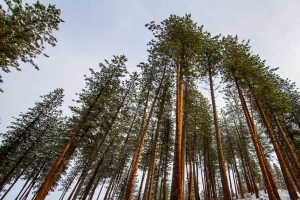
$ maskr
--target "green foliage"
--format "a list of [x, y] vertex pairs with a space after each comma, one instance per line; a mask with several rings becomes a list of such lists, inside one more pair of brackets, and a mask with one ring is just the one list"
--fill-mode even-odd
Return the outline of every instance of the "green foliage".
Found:
[[273, 163], [273, 170], [272, 170], [275, 182], [279, 189], [286, 189], [286, 187], [283, 176], [280, 169], [277, 165], [278, 164]]
[[61, 115], [61, 111], [56, 109], [62, 104], [63, 100], [63, 89], [56, 89], [55, 91], [50, 93], [47, 95], [41, 96], [44, 100], [41, 102], [36, 102], [34, 107], [29, 109], [29, 111], [25, 113], [21, 113], [19, 118], [15, 118], [16, 122], [12, 122], [12, 125], [8, 127], [9, 129], [6, 133], [2, 133], [0, 136], [2, 137], [1, 154], [0, 161], [5, 161], [3, 155], [8, 153], [13, 155], [15, 152], [11, 150], [16, 149], [20, 143], [27, 141], [30, 137], [34, 137], [34, 134], [40, 133], [36, 130], [45, 129], [47, 124], [40, 124], [45, 122], [52, 123], [51, 121], [47, 121], [48, 119], [50, 120], [52, 116], [57, 116]]
[[[32, 5], [27, 4], [23, 5], [21, 0], [4, 0], [7, 5], [7, 10], [0, 9], [0, 66], [4, 72], [10, 72], [9, 67], [14, 67], [18, 70], [22, 70], [19, 67], [19, 60], [31, 63], [36, 69], [40, 68], [34, 63], [33, 59], [44, 51], [46, 42], [54, 47], [57, 41], [53, 34], [52, 35], [53, 30], [58, 30], [58, 24], [64, 21], [60, 17], [60, 10], [55, 7], [55, 5], [51, 5], [45, 6], [38, 1]], [[47, 55], [43, 54], [47, 57]]]
[[148, 45], [152, 45], [150, 50], [155, 52], [166, 60], [170, 61], [172, 66], [175, 66], [175, 62], [179, 62], [185, 70], [184, 73], [194, 75], [195, 71], [195, 67], [194, 65], [199, 59], [199, 57], [203, 51], [202, 44], [202, 27], [197, 26], [197, 23], [194, 23], [190, 15], [186, 14], [183, 18], [175, 15], [171, 15], [170, 17], [159, 24], [155, 24], [155, 22], [151, 22], [150, 24], [146, 24], [146, 27], [153, 32], [155, 39], [151, 41]]
[[2, 141], [0, 148], [0, 162], [1, 166], [0, 174], [1, 184], [6, 184], [11, 181], [15, 180], [18, 175], [22, 172], [23, 178], [27, 179], [39, 172], [40, 169], [42, 169], [39, 179], [35, 182], [38, 184], [43, 181], [45, 174], [53, 162], [62, 147], [64, 139], [66, 138], [65, 129], [65, 119], [62, 115], [62, 111], [57, 109], [61, 106], [63, 99], [63, 89], [57, 89], [47, 95], [41, 96], [43, 100], [35, 103], [35, 107], [29, 109], [29, 111], [25, 113], [21, 113], [9, 127], [9, 130], [5, 133], [0, 134]]
[[[85, 76], [86, 86], [78, 95], [77, 106], [70, 107], [74, 115], [65, 122], [61, 112], [56, 109], [62, 102], [62, 89], [43, 97], [45, 101], [38, 103], [26, 113], [19, 116], [7, 132], [1, 135], [3, 143], [0, 149], [0, 164], [5, 166], [0, 169], [0, 179], [24, 157], [24, 162], [19, 165], [10, 182], [28, 165], [28, 170], [23, 174], [23, 179], [30, 179], [37, 169], [41, 169], [41, 162], [46, 164], [34, 187], [41, 185], [53, 161], [68, 138], [81, 123], [78, 134], [72, 144], [77, 149], [72, 156], [74, 167], [62, 182], [63, 189], [67, 191], [73, 181], [80, 177], [83, 182], [77, 189], [79, 193], [72, 198], [80, 198], [87, 191], [92, 199], [93, 189], [105, 179], [112, 181], [111, 195], [122, 197], [125, 195], [133, 159], [138, 148], [143, 148], [141, 158], [139, 158], [139, 168], [144, 170], [151, 166], [151, 156], [155, 147], [155, 136], [158, 120], [162, 120], [158, 138], [152, 196], [155, 200], [164, 193], [169, 196], [171, 167], [174, 157], [175, 108], [176, 76], [178, 68], [183, 69], [182, 76], [183, 86], [183, 127], [186, 138], [184, 144], [187, 179], [192, 174], [200, 182], [192, 183], [191, 189], [196, 191], [197, 185], [202, 185], [204, 198], [210, 199], [223, 197], [221, 185], [221, 172], [218, 162], [218, 149], [214, 132], [212, 108], [208, 100], [203, 96], [198, 87], [200, 78], [207, 79], [209, 70], [211, 76], [220, 75], [225, 96], [226, 107], [221, 110], [220, 125], [226, 163], [230, 174], [234, 174], [234, 185], [243, 188], [247, 178], [252, 178], [252, 184], [263, 183], [256, 155], [256, 150], [253, 146], [236, 87], [238, 84], [244, 98], [267, 164], [272, 164], [273, 149], [270, 145], [269, 137], [253, 100], [254, 94], [258, 97], [268, 117], [272, 120], [272, 114], [277, 116], [297, 150], [300, 143], [299, 131], [300, 107], [299, 108], [300, 96], [294, 84], [282, 79], [275, 73], [277, 69], [269, 69], [258, 55], [253, 55], [248, 42], [239, 42], [237, 37], [230, 36], [220, 39], [220, 35], [213, 37], [192, 21], [190, 14], [183, 17], [172, 15], [158, 25], [153, 22], [146, 25], [154, 34], [155, 39], [150, 42], [149, 56], [147, 62], [138, 64], [141, 70], [140, 74], [134, 73], [128, 77], [125, 63], [127, 60], [125, 56], [116, 56], [109, 62], [101, 63], [99, 72], [90, 68], [91, 77]], [[43, 41], [55, 46], [56, 39], [51, 35], [52, 29], [57, 29], [58, 24], [63, 21], [59, 18], [59, 11], [53, 6], [45, 7], [38, 2], [32, 7], [26, 4], [24, 10], [20, 1], [7, 1], [8, 11], [1, 10], [1, 22], [0, 35], [4, 39], [0, 41], [0, 63], [3, 70], [9, 72], [8, 66], [19, 68], [18, 59], [35, 65], [32, 59], [44, 50]], [[273, 172], [276, 183], [280, 188], [284, 188], [284, 182], [279, 168], [274, 163]], [[147, 131], [145, 144], [141, 144], [141, 134], [149, 117], [149, 126]], [[20, 40], [22, 45], [29, 45], [27, 49], [16, 44]], [[36, 27], [32, 25], [23, 27], [24, 23], [35, 23]], [[195, 172], [191, 173], [190, 165], [196, 167]], [[18, 55], [18, 48], [26, 49]], [[137, 180], [133, 193], [137, 193]], [[86, 176], [80, 176], [86, 171]], [[42, 24], [36, 23], [43, 20]]]

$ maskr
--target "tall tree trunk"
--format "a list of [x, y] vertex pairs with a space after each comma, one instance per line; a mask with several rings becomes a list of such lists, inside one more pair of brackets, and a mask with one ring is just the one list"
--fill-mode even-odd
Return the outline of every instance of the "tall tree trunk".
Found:
[[[200, 167], [199, 165], [200, 169], [200, 174], [202, 183], [202, 187], [203, 191], [205, 191], [205, 187], [203, 186], [205, 186], [204, 182], [204, 178], [203, 173], [201, 162], [200, 153], [199, 155], [199, 160], [200, 164], [199, 162]], [[198, 167], [196, 168], [197, 170], [197, 178], [198, 176]]]
[[145, 127], [143, 130], [142, 137], [141, 135], [140, 145], [136, 155], [134, 159], [132, 170], [130, 175], [125, 199], [127, 200], [131, 200], [132, 196], [133, 189], [135, 177], [138, 169], [138, 165], [142, 151], [143, 146], [147, 131], [148, 131], [148, 127], [153, 113], [155, 105], [156, 105], [156, 101], [158, 97], [162, 84], [164, 80], [166, 68], [165, 66], [163, 73], [162, 78], [157, 89], [152, 105], [150, 111], [148, 118], [146, 122]]
[[259, 191], [257, 187], [254, 175], [253, 168], [252, 169], [251, 164], [249, 159], [249, 155], [245, 155], [247, 156], [246, 159], [247, 167], [250, 174], [250, 180], [253, 186], [256, 197], [257, 198], [259, 198]]
[[[263, 153], [263, 157], [265, 164], [266, 162], [266, 167], [269, 178], [271, 183], [271, 187], [272, 187], [274, 191], [276, 191], [277, 198], [281, 198], [280, 197], [278, 193], [278, 188], [276, 184], [271, 171], [271, 167], [268, 162], [264, 154]], [[260, 147], [261, 149], [263, 148], [261, 147]]]
[[157, 178], [154, 192], [154, 199], [157, 199], [157, 192], [158, 186], [160, 181], [159, 181], [161, 176], [160, 175], [161, 167], [162, 163], [162, 159], [163, 151], [161, 151], [159, 159], [157, 174]]
[[[188, 117], [186, 112], [184, 110], [183, 112], [183, 120], [182, 135], [182, 139], [181, 156], [181, 161], [182, 167], [181, 165], [182, 175], [181, 174], [182, 182], [182, 194], [181, 199], [185, 199], [184, 192], [185, 194], [185, 167], [186, 151], [186, 141], [188, 129], [187, 125]], [[187, 97], [187, 88], [185, 88], [185, 91], [183, 105], [186, 101]], [[184, 108], [184, 105], [183, 106]]]
[[[70, 137], [70, 138], [62, 151], [51, 169], [42, 185], [39, 190], [35, 198], [35, 200], [41, 200], [45, 199], [45, 198], [52, 186], [53, 185], [48, 186], [54, 174], [56, 173], [57, 169], [62, 161], [64, 157], [68, 151], [75, 138], [79, 133], [82, 127], [86, 122], [88, 117], [92, 111], [95, 106], [97, 102], [100, 98], [102, 94], [106, 87], [105, 86], [109, 84], [108, 83], [107, 81], [106, 85], [100, 90], [90, 106], [89, 107], [77, 126], [74, 131]], [[48, 188], [49, 188], [49, 190], [45, 189]]]
[[[247, 177], [249, 177], [249, 182], [251, 186], [253, 192], [254, 191], [257, 199], [258, 197], [259, 199], [259, 192], [256, 184], [255, 181], [253, 173], [253, 170], [250, 163], [249, 159], [249, 154], [247, 148], [247, 144], [245, 140], [245, 136], [239, 132], [239, 131], [235, 122], [234, 122], [237, 135], [238, 135], [239, 141], [241, 141], [238, 146], [239, 146], [241, 156], [242, 158], [242, 153], [245, 157], [245, 159], [243, 159], [245, 162], [245, 170], [247, 171], [248, 175]], [[243, 124], [240, 118], [239, 119], [239, 123], [240, 127], [243, 127]], [[253, 118], [254, 119], [252, 115], [252, 122], [253, 120], [254, 122]]]
[[[110, 143], [109, 148], [108, 146], [102, 157], [98, 162], [96, 167], [91, 178], [90, 179], [84, 191], [84, 193], [81, 199], [85, 200], [87, 197], [89, 193], [93, 183], [95, 179], [101, 165], [104, 159], [106, 154], [107, 154], [111, 147], [116, 137], [114, 137]], [[77, 196], [76, 192], [73, 198], [75, 200]]]
[[24, 193], [23, 190], [24, 190], [31, 179], [33, 177], [34, 173], [31, 173], [30, 177], [28, 178], [27, 179], [25, 183], [20, 191], [15, 199], [17, 200], [18, 198], [21, 199], [18, 197], [22, 194], [22, 196], [24, 195], [22, 193]]
[[298, 180], [296, 177], [294, 173], [293, 174], [293, 170], [289, 162], [286, 157], [282, 157], [284, 158], [287, 165], [287, 167], [293, 180], [296, 187], [299, 193], [300, 193], [300, 189], [299, 180], [298, 182], [299, 178], [298, 176]]
[[83, 161], [78, 167], [77, 165], [77, 168], [72, 178], [68, 183], [67, 187], [65, 187], [63, 192], [59, 200], [63, 200], [65, 195], [66, 195], [67, 191], [71, 188], [70, 187], [75, 179], [80, 170], [83, 165]]
[[242, 167], [246, 183], [247, 188], [247, 192], [250, 193], [252, 193], [252, 188], [251, 188], [248, 176], [247, 170], [245, 166], [244, 158], [242, 149], [241, 149], [240, 145], [237, 146], [239, 146], [241, 161], [240, 159]]
[[[199, 192], [199, 188], [198, 179], [199, 179], [198, 174], [198, 169], [197, 164], [195, 160], [195, 154], [196, 142], [197, 138], [196, 137], [196, 133], [194, 133], [193, 149], [192, 153], [191, 157], [192, 155], [192, 169], [193, 173], [194, 189], [195, 199], [198, 200], [200, 200]], [[197, 171], [196, 173], [196, 169], [197, 167]]]
[[215, 171], [213, 169], [212, 158], [211, 160], [210, 155], [208, 155], [209, 157], [209, 162], [210, 164], [208, 169], [209, 171], [210, 181], [211, 179], [210, 184], [211, 182], [212, 196], [215, 198], [213, 199], [217, 199], [217, 193], [215, 179]]
[[[256, 184], [254, 176], [253, 168], [251, 166], [250, 162], [249, 153], [246, 149], [245, 147], [245, 152], [247, 167], [250, 174], [250, 181], [253, 187], [256, 197], [257, 198], [259, 198], [259, 191]], [[252, 122], [254, 122], [253, 99], [251, 94], [250, 96], [250, 102], [251, 112], [251, 116]], [[243, 138], [244, 145], [246, 148], [246, 145], [244, 135]]]
[[231, 165], [233, 180], [233, 184], [234, 186], [236, 199], [238, 199], [238, 195], [240, 192], [239, 193], [240, 189], [238, 185], [238, 182], [237, 177], [234, 166], [234, 163], [232, 163]]
[[5, 193], [5, 195], [4, 193], [0, 200], [3, 200], [6, 195], [8, 194], [11, 189], [19, 179], [24, 173], [27, 168], [29, 165], [27, 165], [18, 176], [10, 186]]
[[163, 188], [163, 198], [161, 199], [166, 200], [167, 200], [167, 184], [168, 170], [167, 172], [168, 166], [169, 150], [169, 145], [170, 129], [170, 121], [169, 119], [165, 119], [167, 120], [166, 123], [167, 128], [166, 133], [166, 138], [167, 136], [166, 140], [165, 149], [165, 154], [164, 171]]
[[0, 183], [0, 191], [4, 188], [5, 184], [9, 181], [14, 174], [14, 172], [20, 164], [26, 157], [28, 153], [32, 150], [35, 144], [36, 143], [32, 143], [31, 145], [26, 151], [18, 160], [12, 167], [8, 173], [3, 178]]
[[228, 174], [230, 187], [231, 195], [232, 199], [234, 196], [234, 194], [232, 185], [232, 181], [230, 173], [230, 166], [228, 163], [227, 168]]
[[78, 186], [85, 171], [86, 170], [84, 170], [86, 167], [88, 163], [88, 161], [85, 165], [85, 166], [81, 173], [80, 177], [78, 178], [77, 182], [69, 196], [67, 200], [71, 200]]
[[236, 161], [234, 156], [233, 162], [234, 160], [234, 165], [237, 178], [239, 190], [240, 193], [242, 198], [244, 198], [244, 194], [242, 186], [240, 177], [237, 166]]
[[218, 153], [219, 169], [220, 169], [222, 188], [224, 197], [223, 198], [227, 200], [230, 200], [231, 198], [226, 171], [225, 161], [223, 149], [222, 144], [222, 138], [218, 120], [218, 116], [216, 106], [214, 91], [212, 76], [212, 70], [210, 66], [209, 67], [209, 74], [210, 90], [212, 103], [214, 119], [214, 124], [216, 136]]
[[207, 150], [208, 146], [206, 139], [205, 142], [206, 140], [206, 145], [204, 147], [204, 167], [205, 183], [205, 193], [206, 191], [205, 199], [211, 199], [211, 181], [209, 173], [210, 162], [209, 162]]
[[[65, 167], [69, 161], [71, 157], [75, 151], [76, 149], [76, 147], [73, 143], [68, 150], [68, 151], [65, 155], [65, 156], [62, 160], [55, 172], [51, 178], [49, 182], [49, 183], [45, 189], [46, 192], [39, 198], [44, 199], [45, 199], [48, 194], [48, 193], [55, 182]], [[40, 191], [38, 191], [37, 196], [39, 192]], [[38, 196], [34, 197], [37, 198], [37, 197]]]
[[143, 173], [140, 185], [138, 195], [137, 200], [140, 200], [141, 193], [143, 185], [145, 175], [146, 171], [146, 167], [144, 165], [143, 172]]
[[[147, 200], [149, 188], [150, 179], [151, 169], [152, 168], [148, 167], [147, 177], [144, 189], [143, 200]], [[149, 154], [148, 152], [146, 159], [148, 161]], [[153, 133], [151, 138], [152, 138], [153, 141]]]
[[[99, 155], [99, 153], [108, 135], [113, 127], [114, 124], [117, 119], [118, 116], [121, 109], [124, 105], [125, 100], [130, 90], [130, 87], [129, 87], [126, 92], [122, 99], [122, 100], [115, 113], [106, 131], [105, 132], [103, 137], [97, 147], [94, 151], [92, 158], [87, 166], [83, 175], [80, 183], [77, 189], [73, 198], [73, 200], [75, 200], [77, 197], [86, 178], [94, 162]], [[104, 157], [103, 155], [102, 159]]]
[[29, 183], [29, 184], [24, 191], [20, 197], [19, 200], [22, 200], [26, 198], [24, 197], [28, 195], [25, 194], [28, 194], [28, 189], [30, 193], [30, 191], [32, 186], [33, 183], [34, 185], [35, 180], [39, 174], [40, 173], [36, 174], [35, 170], [30, 176], [31, 177], [27, 180], [30, 181], [30, 182], [31, 183], [27, 182], [26, 183], [27, 186], [27, 183]]
[[194, 181], [193, 179], [194, 183], [194, 192], [195, 198], [196, 200], [200, 200], [199, 190], [198, 177], [199, 179], [198, 174], [198, 167], [196, 162], [195, 161], [194, 159], [193, 162], [193, 167]]
[[160, 185], [159, 194], [159, 198], [157, 198], [161, 200], [162, 198], [163, 182], [163, 178], [161, 178]]
[[158, 117], [157, 125], [155, 135], [154, 142], [151, 159], [150, 174], [149, 192], [148, 193], [148, 200], [151, 200], [151, 194], [153, 182], [154, 174], [155, 165], [156, 161], [156, 157], [158, 144], [159, 135], [160, 135], [161, 122], [163, 114], [165, 101], [166, 90], [164, 90], [162, 97], [163, 98], [160, 107]]
[[[126, 191], [127, 191], [128, 184], [123, 184], [121, 190], [120, 189], [120, 194], [118, 198], [118, 200], [123, 200], [125, 195], [126, 195]], [[124, 182], [124, 183], [128, 183], [129, 178], [130, 174], [131, 171], [133, 166], [134, 160], [134, 158], [133, 158], [130, 166], [127, 173], [126, 178]]]
[[286, 136], [285, 132], [284, 132], [282, 127], [280, 123], [277, 118], [277, 117], [274, 116], [274, 119], [276, 123], [278, 129], [288, 149], [289, 153], [290, 154], [298, 172], [299, 175], [300, 171], [300, 165], [295, 153], [293, 149]]
[[297, 200], [298, 198], [298, 196], [292, 183], [287, 171], [287, 167], [281, 151], [278, 145], [278, 142], [273, 131], [265, 113], [262, 107], [260, 102], [255, 94], [253, 94], [254, 98], [258, 108], [268, 132], [276, 154], [280, 165], [283, 176], [285, 180], [286, 185], [291, 199], [293, 200]]
[[109, 192], [108, 197], [108, 199], [115, 199], [112, 197], [114, 197], [116, 190], [118, 187], [120, 178], [122, 174], [123, 170], [123, 167], [122, 169], [118, 174], [116, 178], [115, 183], [114, 185], [110, 191], [107, 192]]
[[120, 189], [120, 184], [122, 183], [121, 180], [124, 170], [124, 166], [123, 166], [120, 171], [118, 176], [116, 180], [116, 183], [114, 189], [115, 187], [114, 192], [111, 198], [112, 199], [114, 199], [114, 195], [115, 196], [118, 189], [119, 187]]
[[[118, 156], [118, 162], [115, 169], [110, 182], [108, 187], [107, 190], [108, 191], [110, 191], [113, 183], [118, 172], [119, 172], [121, 165], [122, 161], [123, 162], [127, 146], [128, 141], [134, 124], [135, 123], [138, 112], [138, 106], [136, 112], [137, 113], [135, 113], [129, 129], [127, 133], [127, 135], [123, 145]], [[106, 191], [106, 193], [104, 199], [106, 199], [108, 194]]]
[[[244, 172], [246, 184], [248, 191], [249, 193], [250, 191], [249, 182], [245, 167], [244, 162], [243, 152], [247, 152], [244, 135], [241, 134], [236, 124], [235, 120], [234, 119], [234, 124], [236, 135], [238, 138], [238, 142], [239, 152], [241, 160], [243, 172]], [[232, 172], [235, 185], [236, 196], [238, 199], [237, 194], [238, 193], [240, 193], [242, 197], [243, 198], [244, 198], [244, 194], [243, 194], [241, 181], [240, 176], [238, 171], [235, 157], [235, 153], [233, 148], [231, 148], [231, 153], [233, 156], [232, 160], [233, 162], [231, 165], [235, 166], [235, 168], [232, 167]], [[228, 166], [228, 170], [230, 185], [231, 183], [231, 181], [229, 169], [229, 164]], [[225, 119], [226, 124], [225, 128], [228, 135], [229, 133], [229, 132], [227, 128], [227, 123]], [[228, 140], [229, 142], [229, 146], [232, 146], [231, 140], [229, 136]], [[233, 197], [233, 191], [232, 186], [230, 186], [231, 187], [232, 199]], [[242, 124], [240, 119], [239, 117], [240, 127]], [[242, 146], [241, 148], [242, 144], [244, 146], [243, 150], [246, 150], [244, 151], [242, 151]], [[236, 178], [234, 172], [234, 171], [236, 171]], [[237, 181], [237, 185], [236, 183]], [[237, 188], [238, 186], [238, 190]]]
[[23, 199], [26, 200], [28, 196], [30, 193], [30, 192], [39, 176], [46, 163], [46, 161], [44, 161], [38, 172], [37, 172], [35, 177], [33, 179], [31, 183], [27, 193], [25, 194], [24, 192], [25, 195]]
[[239, 96], [245, 116], [250, 133], [256, 152], [259, 163], [262, 173], [264, 180], [268, 193], [269, 198], [274, 199], [274, 200], [277, 199], [279, 200], [278, 196], [279, 196], [277, 191], [274, 191], [272, 187], [270, 186], [272, 185], [269, 178], [266, 167], [267, 167], [263, 157], [263, 153], [260, 147], [258, 139], [253, 126], [253, 122], [251, 120], [249, 112], [244, 98], [240, 88], [238, 80], [235, 77], [235, 81], [236, 87], [238, 91]]
[[171, 190], [170, 200], [181, 200], [183, 193], [184, 192], [182, 187], [183, 182], [182, 171], [182, 165], [185, 163], [181, 163], [182, 161], [181, 149], [182, 147], [182, 131], [183, 109], [183, 92], [184, 88], [183, 79], [183, 67], [179, 61], [180, 60], [177, 60], [176, 91], [176, 125], [175, 140], [174, 157], [173, 174]]
[[[188, 154], [189, 170], [188, 185], [188, 200], [192, 200], [192, 189], [193, 175], [194, 177], [192, 166], [193, 166], [192, 163], [191, 153], [191, 149], [190, 134], [188, 138], [187, 136], [188, 149], [187, 147]], [[195, 189], [195, 186], [194, 187]]]

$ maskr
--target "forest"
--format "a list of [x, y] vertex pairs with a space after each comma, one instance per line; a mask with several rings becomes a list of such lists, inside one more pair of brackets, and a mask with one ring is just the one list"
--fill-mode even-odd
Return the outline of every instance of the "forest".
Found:
[[[70, 106], [73, 116], [65, 117], [61, 109], [64, 99], [64, 89], [58, 88], [41, 97], [34, 107], [16, 117], [5, 133], [0, 133], [0, 199], [4, 199], [11, 192], [18, 181], [23, 181], [23, 187], [16, 192], [16, 199], [21, 200], [29, 199], [43, 200], [52, 192], [61, 192], [60, 200], [91, 199], [148, 200], [152, 199], [173, 200], [244, 199], [251, 193], [258, 199], [260, 195], [259, 191], [264, 191], [271, 200], [281, 200], [278, 190], [287, 190], [291, 200], [299, 200], [300, 184], [300, 94], [294, 83], [279, 76], [276, 69], [265, 65], [265, 61], [251, 51], [250, 41], [240, 41], [238, 36], [213, 35], [193, 21], [190, 14], [184, 16], [173, 15], [159, 23], [151, 22], [145, 25], [153, 34], [153, 38], [147, 45], [148, 59], [137, 65], [138, 72], [129, 73], [126, 64], [127, 58], [123, 55], [117, 55], [99, 64], [98, 70], [90, 69], [90, 74], [84, 76], [86, 86], [77, 94], [76, 106]], [[22, 37], [25, 41], [19, 49], [14, 49], [14, 44], [18, 42], [18, 36], [10, 36], [16, 32], [7, 33], [15, 27], [12, 22], [8, 23], [8, 13], [0, 12], [1, 23], [12, 26], [5, 29], [1, 28], [0, 37], [4, 38], [0, 43], [0, 64], [5, 73], [12, 67], [19, 68], [18, 59], [39, 68], [33, 61], [35, 54], [41, 54], [44, 48], [41, 33]], [[61, 20], [59, 10], [50, 6], [51, 13], [56, 13], [50, 21], [53, 26], [46, 31], [48, 35], [44, 41], [54, 46], [56, 41], [49, 30], [56, 29]], [[219, 110], [216, 99], [220, 92], [226, 105]], [[31, 11], [38, 10], [49, 11], [39, 3]], [[20, 11], [11, 4], [12, 14]], [[23, 52], [27, 43], [32, 46]], [[40, 41], [31, 45], [31, 40]], [[43, 29], [43, 23], [37, 30]], [[207, 91], [203, 93], [203, 86]]]

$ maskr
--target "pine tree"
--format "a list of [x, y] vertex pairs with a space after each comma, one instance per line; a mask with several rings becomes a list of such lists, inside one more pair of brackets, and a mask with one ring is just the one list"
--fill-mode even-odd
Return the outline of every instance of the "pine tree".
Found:
[[[11, 181], [22, 171], [22, 175], [25, 175], [30, 171], [40, 167], [37, 166], [45, 161], [50, 162], [51, 152], [47, 151], [48, 148], [55, 148], [59, 143], [58, 139], [64, 136], [59, 134], [64, 124], [65, 120], [62, 116], [62, 112], [58, 109], [61, 105], [63, 101], [63, 89], [57, 89], [47, 95], [41, 96], [43, 101], [35, 103], [35, 107], [29, 109], [29, 111], [25, 113], [21, 113], [19, 118], [15, 118], [16, 121], [12, 123], [7, 132], [0, 135], [2, 136], [1, 155], [0, 159], [1, 165], [1, 181], [0, 188], [3, 189], [4, 185]], [[54, 140], [57, 144], [53, 143]]]
[[[127, 72], [125, 64], [127, 60], [124, 56], [117, 57], [115, 56], [110, 63], [106, 61], [107, 66], [104, 64], [100, 64], [101, 70], [100, 72], [96, 72], [91, 69], [92, 77], [86, 77], [87, 85], [88, 90], [83, 90], [83, 93], [79, 95], [80, 99], [79, 102], [82, 103], [82, 115], [78, 118], [79, 120], [77, 124], [73, 127], [71, 135], [64, 148], [57, 159], [43, 184], [40, 189], [35, 199], [37, 200], [45, 198], [52, 186], [54, 179], [56, 180], [55, 175], [56, 171], [59, 167], [60, 164], [66, 165], [62, 161], [67, 153], [73, 145], [74, 140], [84, 125], [88, 120], [89, 117], [95, 113], [98, 109], [97, 104], [100, 98], [104, 96], [109, 93], [111, 88], [118, 86], [120, 82], [120, 78], [124, 76]], [[75, 151], [72, 149], [71, 153]]]
[[[7, 10], [0, 9], [0, 66], [5, 73], [10, 72], [9, 67], [14, 67], [18, 70], [22, 70], [19, 67], [19, 59], [23, 62], [28, 62], [33, 65], [37, 69], [39, 69], [33, 60], [35, 57], [42, 53], [45, 48], [45, 43], [55, 46], [57, 41], [51, 32], [54, 30], [58, 30], [58, 24], [64, 21], [60, 17], [60, 10], [53, 5], [50, 4], [46, 7], [38, 1], [31, 6], [26, 2], [23, 6], [21, 0], [4, 0], [7, 5]], [[2, 82], [1, 75], [0, 77], [0, 82]], [[48, 57], [47, 54], [42, 54]]]
[[273, 164], [273, 168], [274, 178], [276, 182], [276, 183], [280, 189], [286, 189], [286, 187], [281, 171], [279, 167], [274, 163]]
[[221, 62], [222, 58], [221, 51], [221, 43], [218, 36], [211, 38], [208, 33], [204, 40], [204, 47], [205, 54], [201, 57], [200, 70], [203, 76], [208, 76], [205, 74], [208, 74], [209, 83], [213, 110], [214, 122], [216, 137], [218, 153], [219, 163], [219, 167], [221, 175], [222, 187], [224, 199], [231, 199], [231, 198], [226, 171], [225, 161], [222, 143], [222, 139], [218, 116], [217, 111], [215, 99], [215, 92], [213, 80], [213, 77], [217, 75]]
[[[157, 83], [158, 81], [158, 85], [155, 90], [152, 103], [149, 112], [149, 114], [145, 117], [148, 99], [149, 97], [147, 96], [143, 117], [140, 130], [140, 135], [138, 141], [135, 158], [134, 156], [133, 160], [133, 163], [132, 168], [129, 179], [128, 186], [126, 194], [126, 199], [131, 199], [132, 197], [134, 182], [138, 167], [138, 165], [142, 152], [142, 151], [144, 144], [145, 139], [154, 110], [158, 97], [158, 96], [161, 91], [162, 85], [165, 79], [166, 67], [163, 67], [161, 71], [157, 70], [156, 72], [161, 73], [161, 76], [156, 79]], [[160, 62], [162, 61], [156, 60], [148, 60], [151, 61], [150, 66], [150, 74], [154, 75], [155, 69], [156, 71], [155, 67], [160, 66], [159, 64], [165, 64]], [[146, 79], [147, 79], [151, 81], [151, 78], [147, 77], [142, 77]], [[149, 82], [146, 82], [146, 83], [148, 87]], [[149, 92], [151, 88], [147, 88]], [[159, 74], [156, 74], [157, 77]]]
[[174, 154], [175, 158], [173, 169], [173, 176], [171, 194], [171, 199], [182, 199], [184, 192], [184, 182], [183, 178], [184, 172], [184, 155], [185, 149], [181, 149], [185, 147], [185, 141], [183, 141], [182, 120], [183, 122], [183, 105], [184, 77], [193, 72], [191, 63], [196, 60], [196, 53], [201, 50], [201, 36], [200, 38], [201, 29], [190, 19], [191, 15], [187, 15], [184, 17], [179, 17], [172, 14], [169, 19], [163, 21], [160, 26], [152, 22], [146, 25], [153, 33], [157, 40], [153, 40], [149, 43], [153, 45], [153, 49], [161, 54], [170, 62], [169, 66], [174, 66], [176, 71], [176, 129], [175, 150]]

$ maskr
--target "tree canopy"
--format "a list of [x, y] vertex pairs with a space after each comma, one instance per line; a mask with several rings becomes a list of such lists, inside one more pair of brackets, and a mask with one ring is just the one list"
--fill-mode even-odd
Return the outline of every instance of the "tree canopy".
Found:
[[[245, 198], [250, 195], [260, 198], [264, 189], [270, 199], [282, 199], [277, 189], [286, 189], [292, 200], [298, 200], [300, 189], [300, 167], [299, 146], [300, 142], [299, 115], [299, 91], [295, 88], [295, 84], [281, 78], [274, 69], [267, 67], [258, 55], [254, 55], [248, 42], [240, 41], [237, 36], [213, 36], [192, 20], [190, 15], [181, 16], [172, 15], [159, 24], [152, 22], [146, 25], [153, 33], [154, 39], [149, 42], [148, 59], [138, 65], [140, 72], [128, 73], [126, 64], [127, 58], [123, 55], [114, 57], [109, 61], [100, 64], [98, 70], [90, 69], [91, 76], [85, 75], [86, 86], [78, 95], [77, 106], [70, 107], [74, 115], [64, 119], [61, 112], [56, 109], [62, 104], [62, 89], [58, 89], [48, 95], [44, 96], [44, 100], [12, 122], [7, 132], [2, 134], [2, 143], [0, 149], [0, 163], [6, 166], [0, 170], [0, 193], [3, 199], [19, 179], [26, 180], [23, 189], [19, 191], [17, 198], [26, 199], [32, 191], [32, 199], [41, 200], [58, 187], [62, 190], [61, 199], [97, 199], [101, 196], [105, 199], [164, 199], [189, 199], [230, 199]], [[218, 111], [216, 99], [217, 85], [221, 85], [226, 106]], [[210, 96], [206, 98], [200, 89], [205, 83], [209, 88]]]
[[[6, 4], [6, 10], [2, 6], [0, 9], [0, 66], [4, 72], [11, 72], [10, 67], [13, 67], [20, 71], [20, 61], [32, 64], [36, 69], [40, 69], [34, 62], [34, 58], [41, 54], [47, 57], [49, 56], [43, 52], [47, 43], [52, 46], [56, 46], [57, 41], [52, 32], [59, 29], [59, 23], [64, 22], [60, 17], [60, 9], [57, 9], [55, 5], [51, 5], [45, 6], [38, 1], [32, 5], [27, 4], [23, 5], [22, 0], [3, 0]], [[0, 83], [2, 80], [0, 76]]]

